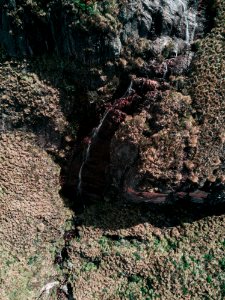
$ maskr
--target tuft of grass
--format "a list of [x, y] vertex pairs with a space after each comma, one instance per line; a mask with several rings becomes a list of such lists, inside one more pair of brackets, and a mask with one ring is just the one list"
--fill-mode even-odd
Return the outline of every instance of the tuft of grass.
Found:
[[104, 248], [108, 247], [108, 243], [109, 241], [107, 237], [103, 236], [98, 240], [99, 245], [103, 248], [106, 249]]
[[97, 269], [97, 267], [95, 263], [91, 262], [88, 262], [83, 265], [81, 270], [84, 272], [89, 272], [98, 270]]
[[224, 248], [225, 248], [225, 238], [221, 243]]
[[128, 284], [124, 282], [119, 288], [117, 291], [118, 296], [122, 299], [135, 299], [135, 300], [139, 299], [150, 300], [155, 299], [160, 297], [156, 294], [153, 288], [152, 281], [150, 277], [146, 279], [138, 274], [134, 274], [128, 277]]
[[209, 274], [206, 278], [206, 280], [209, 284], [210, 283], [212, 282], [212, 278]]
[[71, 2], [73, 2], [75, 6], [83, 12], [91, 14], [94, 14], [96, 11], [95, 7], [96, 7], [95, 5], [96, 1], [79, 0], [71, 0]]
[[136, 282], [137, 283], [141, 281], [142, 279], [143, 278], [137, 275], [131, 275], [128, 279], [129, 282]]
[[141, 260], [141, 257], [139, 253], [138, 252], [134, 252], [133, 255], [134, 256], [136, 260]]
[[222, 271], [225, 271], [225, 257], [220, 260], [219, 261], [219, 265]]
[[185, 270], [186, 270], [190, 268], [190, 264], [185, 256], [183, 255], [181, 258], [184, 271]]
[[220, 299], [224, 299], [225, 297], [225, 281], [221, 283], [220, 288], [221, 292], [221, 296], [222, 298]]
[[182, 289], [183, 295], [186, 295], [184, 296], [188, 295], [189, 291], [187, 287], [183, 287]]
[[168, 250], [176, 250], [178, 246], [178, 243], [175, 241], [169, 240], [167, 241], [168, 245]]
[[211, 252], [210, 252], [204, 255], [204, 257], [205, 261], [208, 262], [208, 263], [212, 261], [214, 257], [214, 254]]
[[158, 247], [160, 244], [160, 239], [159, 238], [155, 238], [154, 243], [155, 248], [159, 248]]
[[36, 255], [29, 257], [28, 262], [27, 264], [30, 265], [32, 265], [37, 262], [38, 256]]

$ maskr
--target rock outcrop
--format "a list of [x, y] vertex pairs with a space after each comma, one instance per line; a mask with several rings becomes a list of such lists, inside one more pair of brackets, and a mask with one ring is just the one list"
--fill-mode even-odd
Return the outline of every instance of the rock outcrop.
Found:
[[[218, 3], [218, 16], [215, 22], [215, 26], [210, 34], [202, 41], [192, 66], [193, 71], [187, 74], [192, 54], [187, 51], [177, 57], [165, 59], [161, 62], [151, 60], [142, 68], [151, 70], [155, 80], [141, 79], [137, 78], [132, 81], [132, 93], [141, 99], [135, 110], [131, 110], [116, 132], [111, 143], [110, 156], [110, 162], [100, 178], [110, 173], [108, 180], [111, 187], [106, 189], [118, 190], [116, 194], [128, 201], [154, 203], [172, 203], [178, 200], [184, 201], [189, 200], [199, 203], [207, 203], [216, 204], [224, 201], [223, 191], [224, 187], [224, 134], [223, 130], [225, 117], [224, 112], [224, 76], [222, 50], [224, 42], [222, 21], [224, 8], [222, 3]], [[110, 122], [106, 114], [102, 122]], [[101, 195], [104, 196], [104, 189], [101, 185]], [[206, 58], [210, 58], [210, 64], [206, 64]], [[81, 176], [80, 180], [84, 184], [85, 179]], [[206, 78], [203, 70], [208, 71]], [[95, 169], [99, 165], [95, 160]], [[116, 197], [112, 193], [111, 198]], [[186, 78], [181, 76], [186, 74]]]
[[[19, 1], [1, 1], [2, 10], [0, 31], [2, 56], [25, 57], [34, 61], [33, 70], [37, 69], [41, 76], [45, 76], [60, 88], [62, 99], [58, 102], [58, 96], [50, 86], [47, 91], [41, 84], [36, 84], [37, 79], [35, 74], [27, 77], [28, 70], [21, 65], [19, 75], [14, 73], [6, 81], [6, 89], [2, 88], [2, 117], [3, 131], [22, 128], [35, 133], [37, 142], [58, 159], [62, 167], [62, 182], [64, 189], [71, 188], [74, 199], [77, 192], [85, 198], [97, 198], [121, 196], [126, 199], [159, 202], [188, 198], [201, 202], [210, 197], [212, 190], [219, 189], [223, 190], [224, 180], [224, 135], [223, 128], [224, 120], [223, 89], [223, 28], [224, 4], [219, 1], [213, 2], [180, 0], [150, 1], [146, 0], [115, 2], [111, 5], [106, 1], [97, 1], [95, 5], [89, 4], [81, 5], [77, 2], [65, 0], [41, 2]], [[56, 57], [55, 64], [50, 72], [45, 73], [35, 57], [45, 55], [47, 64], [49, 58]], [[20, 95], [14, 97], [14, 87], [9, 92], [10, 78], [17, 78]], [[37, 98], [29, 104], [27, 93]], [[62, 75], [57, 81], [54, 77], [54, 72]], [[97, 117], [89, 118], [91, 108]], [[204, 65], [209, 72], [205, 81]], [[35, 88], [29, 93], [29, 85]], [[75, 117], [79, 123], [74, 127]], [[209, 58], [209, 67], [204, 63]], [[4, 65], [6, 72], [8, 67]], [[66, 79], [62, 80], [64, 74]]]
[[[151, 94], [146, 94], [146, 105], [140, 115], [136, 115], [122, 125], [116, 135], [112, 143], [112, 169], [115, 173], [111, 176], [118, 179], [117, 186], [121, 186], [121, 179], [125, 190], [124, 197], [128, 199], [153, 202], [158, 193], [158, 201], [165, 201], [171, 196], [181, 198], [189, 197], [193, 200], [199, 202], [211, 202], [224, 201], [223, 193], [224, 183], [224, 134], [223, 130], [225, 117], [224, 97], [225, 75], [223, 66], [224, 62], [222, 51], [224, 43], [222, 19], [224, 19], [224, 7], [222, 1], [218, 6], [218, 14], [215, 27], [209, 35], [201, 42], [193, 67], [194, 71], [189, 76], [190, 83], [187, 90], [181, 93], [171, 88], [169, 92], [164, 93], [155, 101]], [[136, 163], [129, 161], [122, 165], [123, 157], [130, 157], [130, 147], [127, 143], [137, 150]], [[217, 197], [219, 189], [222, 195]], [[214, 191], [217, 195], [213, 196]]]

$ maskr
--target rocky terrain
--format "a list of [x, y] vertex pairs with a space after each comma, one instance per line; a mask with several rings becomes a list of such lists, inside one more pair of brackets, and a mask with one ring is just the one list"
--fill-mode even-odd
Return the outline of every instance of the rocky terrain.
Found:
[[90, 1], [68, 0], [0, 0], [0, 169], [0, 300], [65, 299], [223, 299], [225, 295], [224, 227], [225, 179], [224, 151], [225, 133], [224, 129], [225, 111], [224, 27], [225, 7], [223, 0], [158, 0]]

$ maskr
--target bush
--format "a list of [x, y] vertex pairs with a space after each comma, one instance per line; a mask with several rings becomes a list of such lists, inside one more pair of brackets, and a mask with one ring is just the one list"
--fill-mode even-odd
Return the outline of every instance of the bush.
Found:
[[84, 12], [92, 14], [95, 13], [95, 5], [96, 1], [92, 0], [72, 0], [72, 1], [78, 8]]

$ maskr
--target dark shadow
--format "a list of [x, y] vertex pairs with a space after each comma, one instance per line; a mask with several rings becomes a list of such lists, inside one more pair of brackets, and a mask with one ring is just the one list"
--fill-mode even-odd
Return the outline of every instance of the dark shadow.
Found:
[[82, 221], [82, 225], [89, 227], [100, 228], [104, 230], [111, 230], [126, 229], [138, 224], [149, 223], [157, 227], [163, 228], [166, 227], [172, 227], [185, 224], [186, 223], [191, 223], [209, 216], [219, 216], [225, 213], [225, 204], [221, 204], [214, 206], [207, 206], [194, 204], [189, 202], [183, 203], [177, 203], [173, 205], [158, 206], [146, 205], [135, 205], [116, 201], [118, 202], [112, 203], [107, 202], [94, 205], [84, 209], [83, 213], [79, 214], [78, 216]]

